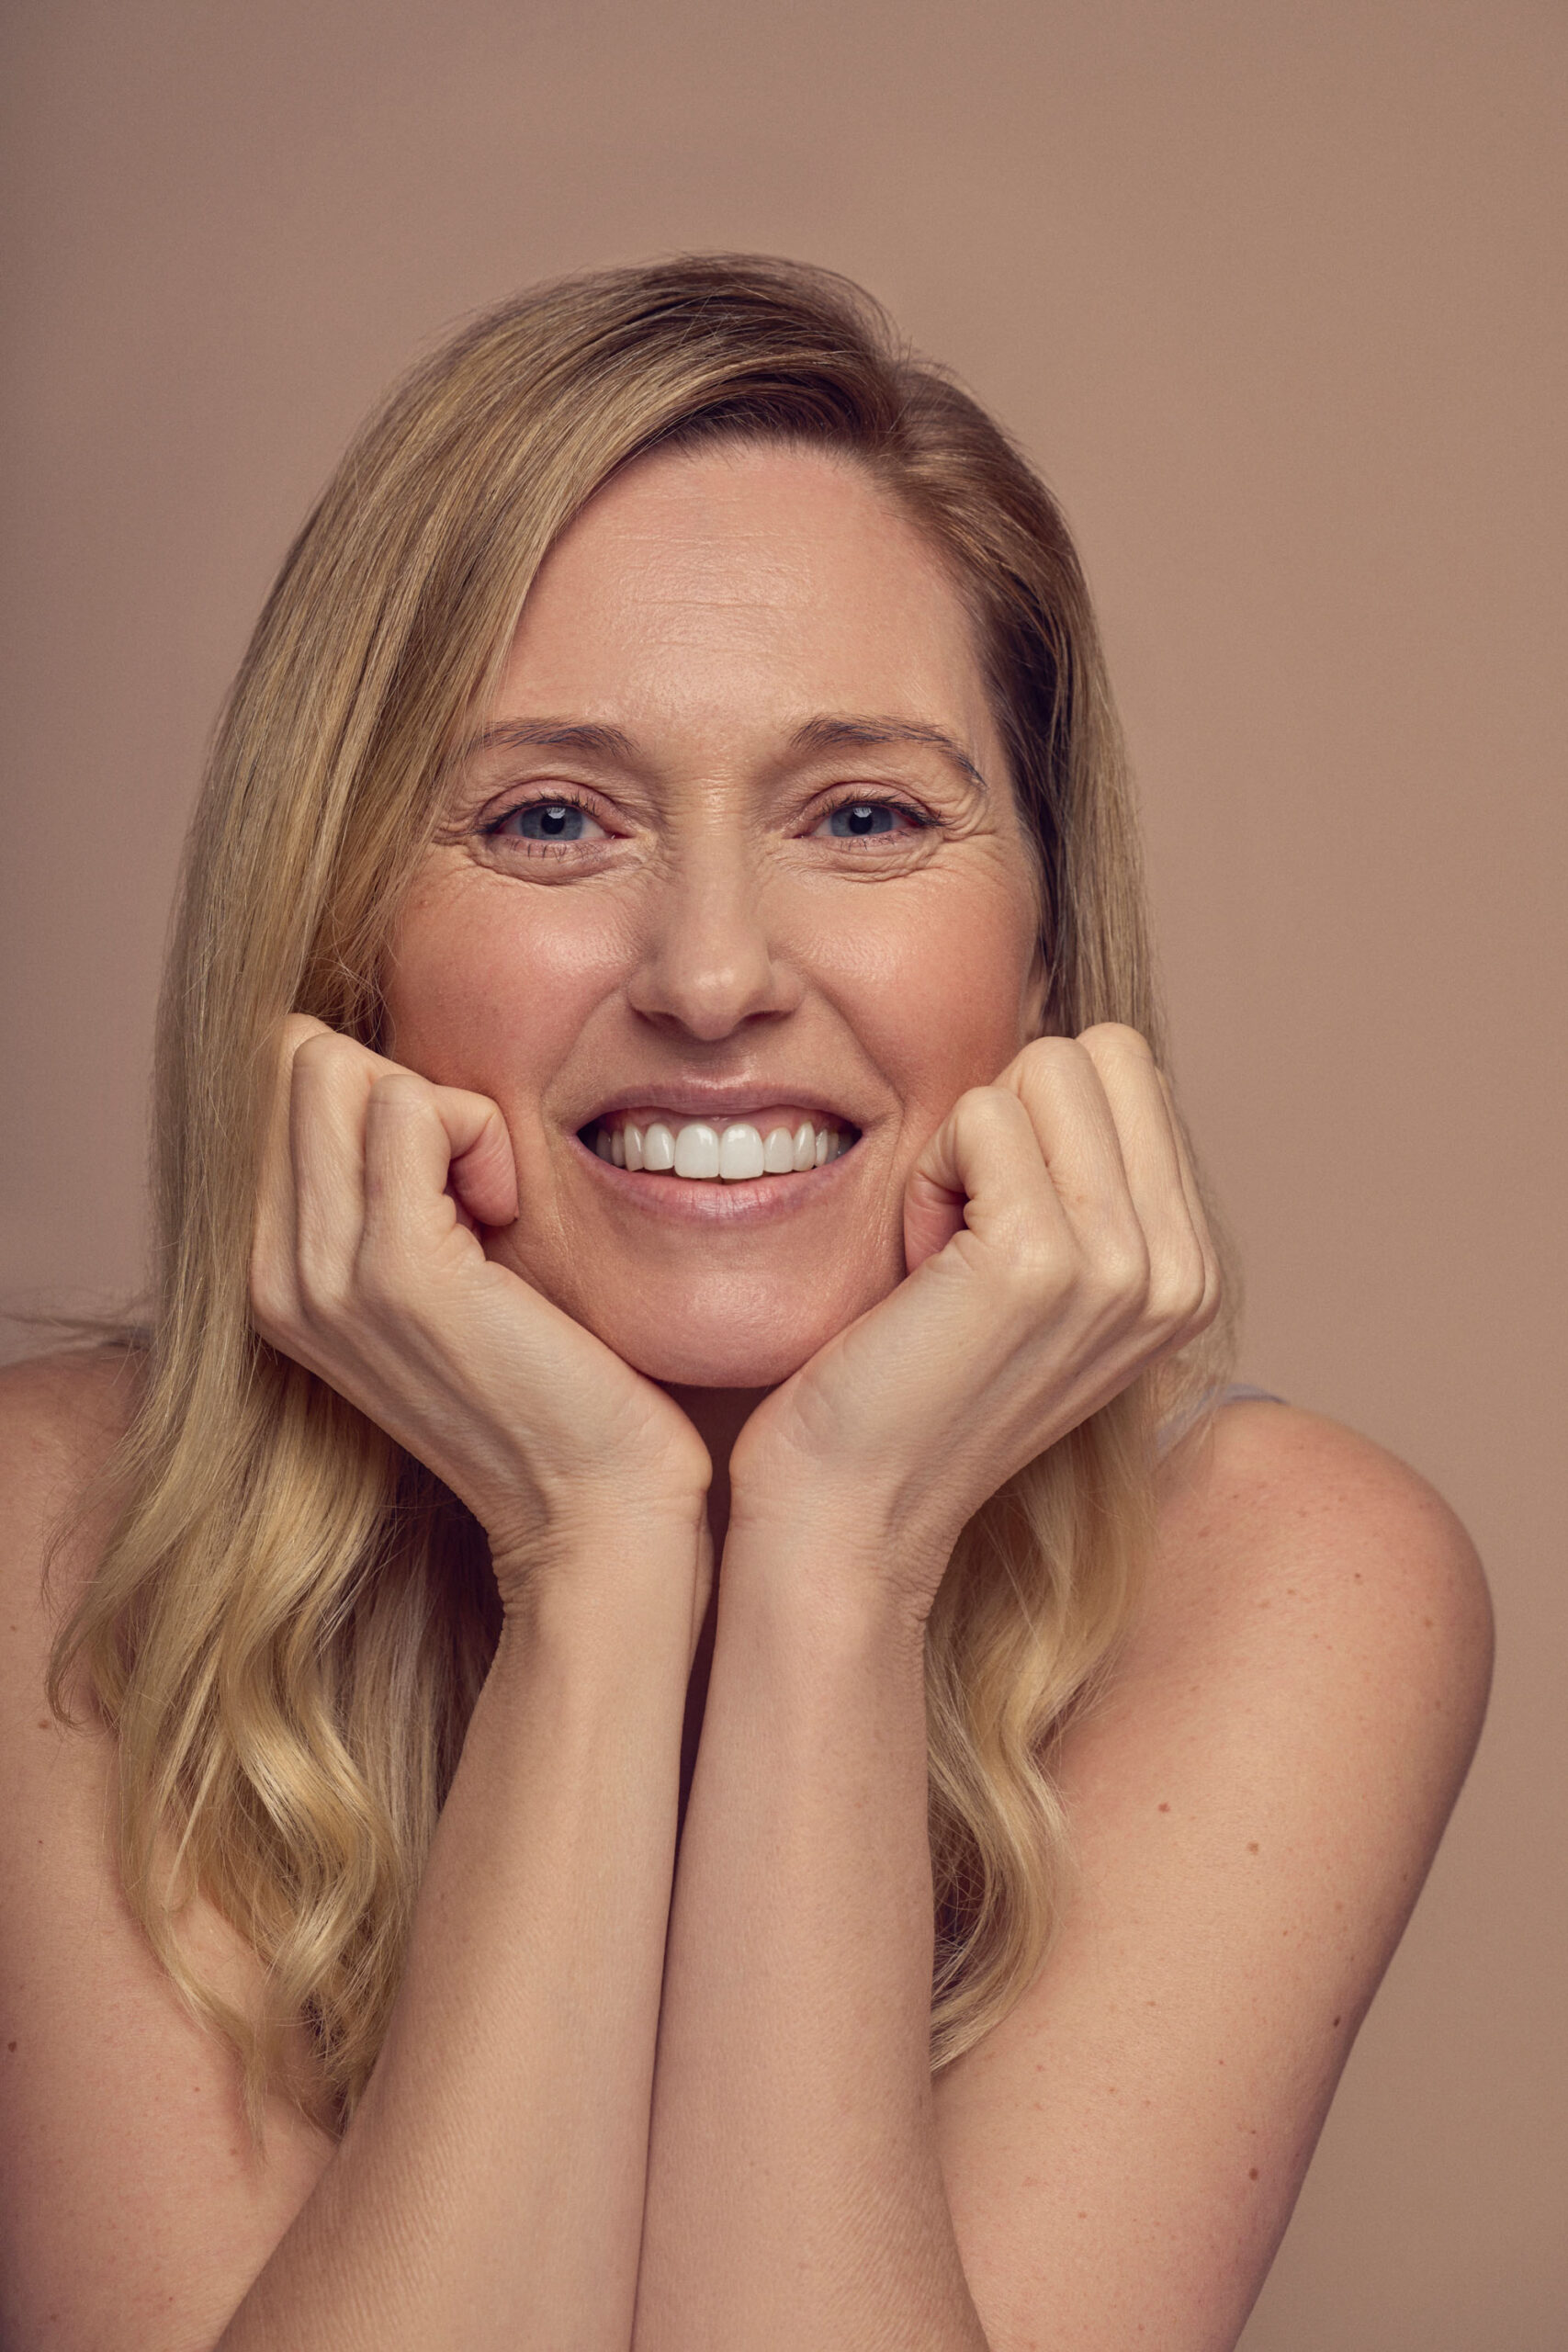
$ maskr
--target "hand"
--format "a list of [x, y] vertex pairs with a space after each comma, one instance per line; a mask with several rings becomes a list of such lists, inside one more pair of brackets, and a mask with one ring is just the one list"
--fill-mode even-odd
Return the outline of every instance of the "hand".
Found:
[[907, 1183], [904, 1208], [907, 1279], [773, 1392], [743, 1428], [731, 1461], [731, 1538], [761, 1528], [808, 1530], [831, 1556], [848, 1545], [883, 1556], [902, 1596], [924, 1612], [966, 1519], [1018, 1469], [1120, 1393], [1140, 1372], [1203, 1330], [1219, 1307], [1218, 1265], [1168, 1086], [1141, 1036], [1129, 1028], [1103, 1023], [1077, 1039], [1045, 1038], [1028, 1045], [993, 1084], [965, 1092], [921, 1153]]
[[698, 1434], [672, 1401], [571, 1318], [486, 1254], [479, 1229], [510, 1224], [518, 1210], [511, 1141], [498, 1108], [483, 1096], [435, 1085], [304, 1015], [287, 1021], [264, 1162], [251, 1265], [252, 1319], [264, 1339], [321, 1376], [453, 1488], [486, 1528], [504, 1599], [513, 1599], [542, 1562], [601, 1528], [624, 1531], [623, 1553], [660, 1525], [690, 1523], [694, 1564], [701, 1547], [711, 1465]]

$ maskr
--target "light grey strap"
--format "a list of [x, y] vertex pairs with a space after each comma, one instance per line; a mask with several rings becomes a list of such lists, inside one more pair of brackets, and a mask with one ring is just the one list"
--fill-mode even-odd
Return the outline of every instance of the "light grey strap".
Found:
[[1196, 1423], [1206, 1412], [1241, 1401], [1270, 1401], [1283, 1404], [1289, 1401], [1276, 1393], [1251, 1384], [1239, 1383], [1227, 1385], [1216, 1395], [1213, 1391], [1198, 1398], [1161, 1428], [1156, 1437], [1156, 1452], [1162, 1455], [1168, 1452]]

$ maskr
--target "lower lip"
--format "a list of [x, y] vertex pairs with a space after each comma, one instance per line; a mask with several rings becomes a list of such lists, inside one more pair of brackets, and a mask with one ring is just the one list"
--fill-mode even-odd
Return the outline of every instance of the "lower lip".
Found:
[[626, 1170], [601, 1158], [574, 1134], [569, 1138], [573, 1149], [599, 1182], [608, 1187], [612, 1197], [663, 1221], [724, 1227], [760, 1225], [790, 1216], [825, 1195], [824, 1190], [857, 1155], [859, 1143], [823, 1166], [795, 1173], [738, 1181], [685, 1179], [668, 1173]]

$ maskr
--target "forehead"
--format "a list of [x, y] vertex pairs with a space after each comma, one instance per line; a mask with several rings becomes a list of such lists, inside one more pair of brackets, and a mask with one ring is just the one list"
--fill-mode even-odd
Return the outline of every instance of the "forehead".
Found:
[[795, 721], [831, 708], [884, 710], [963, 729], [979, 753], [995, 748], [968, 610], [941, 556], [896, 500], [854, 458], [793, 445], [723, 445], [658, 452], [635, 462], [596, 494], [554, 547], [532, 586], [503, 674], [501, 703], [574, 711], [624, 724], [750, 707]]

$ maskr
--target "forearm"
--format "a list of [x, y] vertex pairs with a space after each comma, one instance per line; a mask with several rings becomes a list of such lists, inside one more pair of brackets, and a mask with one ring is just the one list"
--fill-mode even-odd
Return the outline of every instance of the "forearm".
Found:
[[641, 1545], [628, 1539], [616, 1588], [597, 1564], [598, 1605], [544, 1606], [509, 1623], [476, 1710], [421, 1888], [408, 1964], [381, 2056], [341, 2148], [221, 2339], [220, 2352], [399, 2347], [624, 2352], [630, 2335], [644, 2191], [654, 2047], [675, 1839], [680, 1737], [690, 1638], [691, 1557], [662, 1557], [645, 1532]]
[[749, 1559], [732, 1539], [723, 1569], [712, 1679], [677, 1872], [660, 2029], [635, 2352], [818, 2352], [823, 2345], [983, 2352], [985, 2338], [964, 2278], [936, 2154], [928, 2058], [932, 1937], [922, 1659], [919, 1633], [888, 1611], [815, 1608], [787, 1559]]

